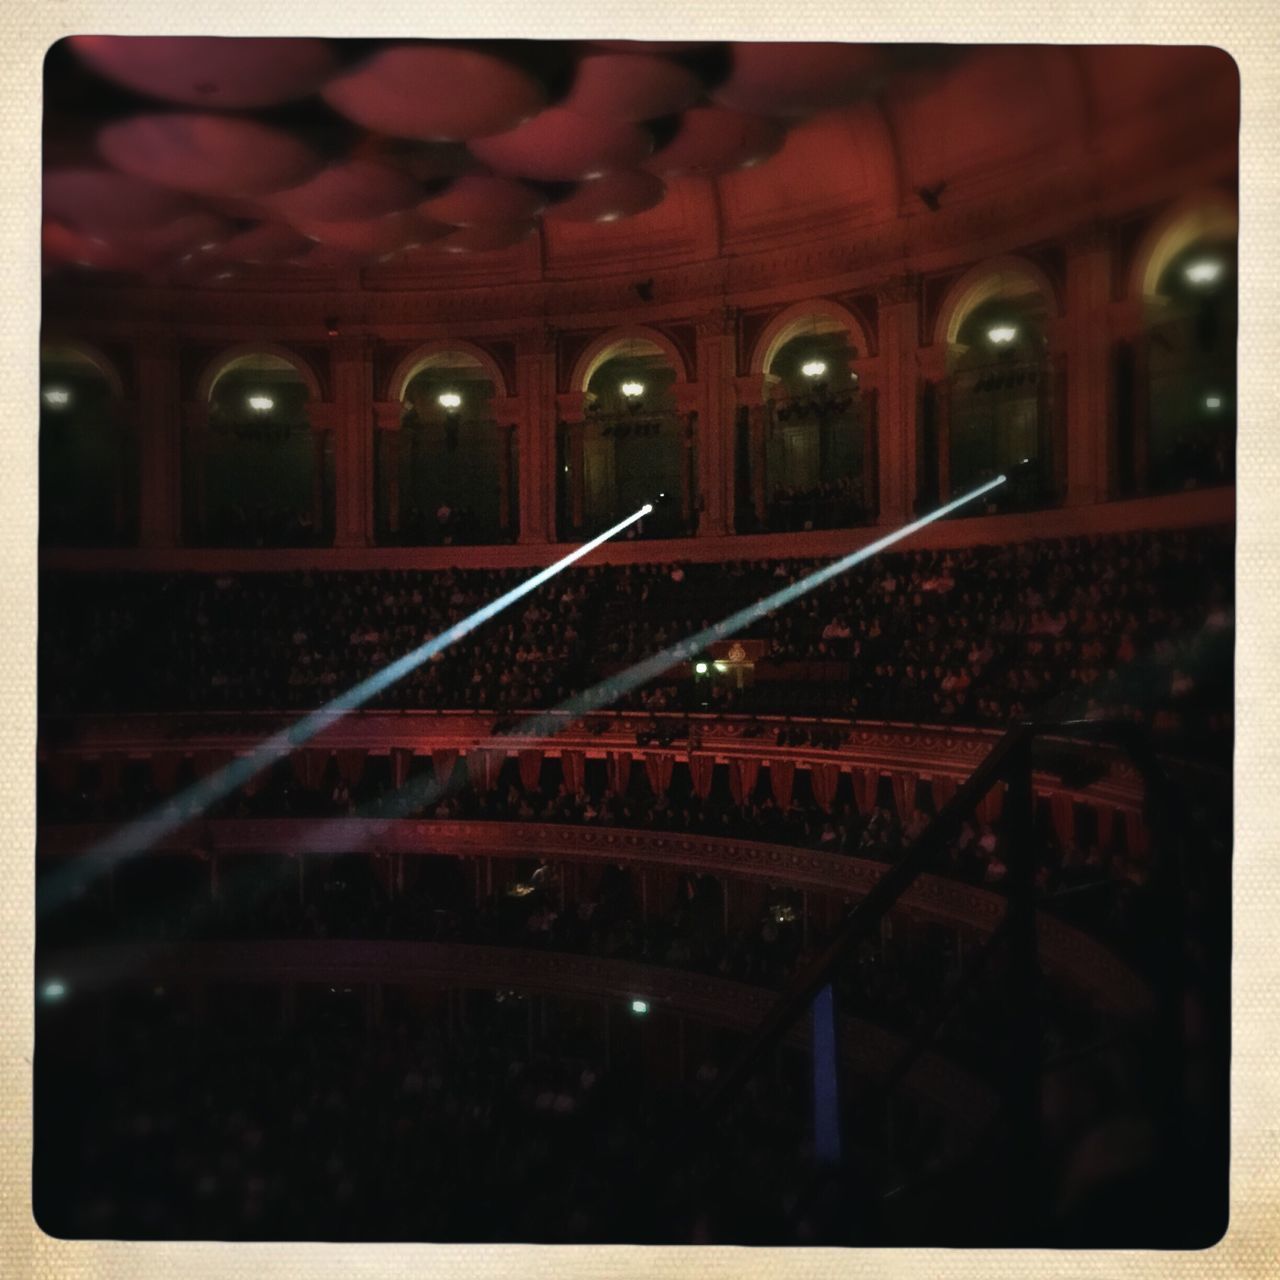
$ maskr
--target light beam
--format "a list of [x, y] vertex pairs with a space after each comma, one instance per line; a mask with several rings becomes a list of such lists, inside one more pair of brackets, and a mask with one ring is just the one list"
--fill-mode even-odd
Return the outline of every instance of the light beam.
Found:
[[[590, 712], [605, 707], [641, 685], [695, 656], [709, 644], [727, 638], [766, 614], [781, 607], [1007, 482], [1007, 475], [1001, 475], [988, 482], [749, 606], [570, 698], [550, 710], [537, 712], [504, 737], [515, 741], [552, 737]], [[411, 813], [442, 798], [450, 790], [447, 781], [415, 779], [379, 805], [379, 816], [390, 819]]]
[[145, 850], [157, 841], [196, 818], [210, 806], [234, 792], [245, 783], [317, 735], [343, 715], [360, 707], [432, 658], [652, 511], [652, 503], [646, 505], [500, 596], [285, 729], [269, 737], [248, 755], [237, 759], [166, 803], [164, 813], [145, 816], [124, 826], [85, 851], [85, 855], [112, 862]]
[[559, 707], [531, 718], [516, 736], [549, 736], [587, 713], [607, 705], [684, 661], [690, 660], [710, 644], [730, 637], [765, 615], [785, 605], [1005, 483], [1008, 477], [1001, 475], [988, 482], [764, 598], [619, 673], [566, 700]]

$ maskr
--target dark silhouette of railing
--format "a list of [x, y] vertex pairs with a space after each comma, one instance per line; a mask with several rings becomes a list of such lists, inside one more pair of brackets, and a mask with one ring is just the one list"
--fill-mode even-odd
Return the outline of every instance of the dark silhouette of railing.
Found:
[[[1230, 916], [1224, 869], [1188, 857], [1190, 848], [1209, 846], [1180, 790], [1172, 784], [1143, 729], [1130, 724], [1105, 722], [1038, 723], [1028, 720], [1011, 728], [915, 841], [852, 909], [828, 946], [796, 975], [707, 1097], [703, 1119], [708, 1126], [721, 1117], [766, 1058], [808, 1012], [817, 994], [836, 977], [857, 944], [893, 909], [916, 878], [931, 867], [983, 796], [1000, 781], [1007, 785], [1003, 819], [1008, 868], [1006, 917], [930, 1013], [876, 1091], [883, 1103], [930, 1044], [997, 946], [1009, 949], [1005, 975], [1012, 1033], [1001, 1073], [1006, 1137], [1016, 1204], [1011, 1215], [1019, 1238], [1007, 1243], [1046, 1244], [1048, 1194], [1043, 1184], [1041, 1118], [1042, 1052], [1038, 1005], [1040, 979], [1035, 882], [1039, 859], [1032, 786], [1033, 746], [1041, 736], [1115, 745], [1127, 754], [1143, 777], [1155, 853], [1149, 886], [1156, 922], [1145, 964], [1155, 997], [1151, 1041], [1163, 1066], [1156, 1076], [1157, 1153], [1171, 1229], [1176, 1236], [1182, 1211], [1207, 1227], [1185, 1226], [1192, 1247], [1209, 1243], [1217, 1224], [1226, 1225], [1226, 1048], [1229, 1031]], [[1187, 1058], [1182, 1025], [1184, 996], [1192, 983], [1205, 993], [1215, 1042], [1224, 1047], [1214, 1079], [1215, 1126], [1223, 1131], [1220, 1145], [1194, 1147], [1184, 1127], [1184, 1089]]]

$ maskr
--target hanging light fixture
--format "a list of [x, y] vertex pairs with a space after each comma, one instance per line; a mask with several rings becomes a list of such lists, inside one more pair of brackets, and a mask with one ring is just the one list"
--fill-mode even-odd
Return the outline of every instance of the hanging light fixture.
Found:
[[255, 393], [248, 396], [247, 403], [251, 410], [261, 413], [269, 412], [274, 406], [274, 401], [271, 396], [261, 393]]
[[991, 326], [987, 331], [987, 337], [994, 345], [1002, 345], [1010, 343], [1015, 340], [1019, 332], [1015, 325], [1007, 323], [999, 323]]
[[460, 394], [452, 391], [447, 391], [440, 394], [438, 398], [438, 402], [440, 406], [448, 411], [452, 411], [456, 410], [461, 406], [462, 400]]
[[802, 365], [801, 370], [802, 374], [808, 378], [815, 379], [825, 374], [827, 367], [825, 362], [819, 359], [812, 359], [807, 361]]
[[620, 390], [624, 397], [630, 400], [638, 399], [644, 393], [644, 384], [634, 379], [629, 379], [621, 384]]
[[61, 409], [66, 407], [70, 402], [70, 391], [64, 388], [52, 387], [43, 390], [42, 397], [46, 404], [53, 408]]

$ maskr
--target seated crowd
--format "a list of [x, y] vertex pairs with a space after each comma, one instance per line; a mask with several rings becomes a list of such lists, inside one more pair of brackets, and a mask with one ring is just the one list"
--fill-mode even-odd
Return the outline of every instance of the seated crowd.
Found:
[[[761, 619], [747, 633], [768, 643], [768, 654], [744, 689], [678, 668], [624, 699], [624, 706], [721, 712], [805, 709], [814, 702], [851, 717], [1004, 725], [1027, 713], [1134, 716], [1197, 737], [1228, 732], [1233, 607], [1230, 537], [1221, 530], [1050, 540], [960, 550], [885, 552]], [[42, 586], [40, 698], [42, 713], [315, 708], [527, 578], [527, 569], [194, 575], [48, 573]], [[513, 712], [548, 707], [804, 576], [819, 562], [778, 561], [573, 567], [397, 683], [375, 705], [413, 709], [466, 708]], [[794, 664], [821, 668], [825, 682], [817, 693]]]

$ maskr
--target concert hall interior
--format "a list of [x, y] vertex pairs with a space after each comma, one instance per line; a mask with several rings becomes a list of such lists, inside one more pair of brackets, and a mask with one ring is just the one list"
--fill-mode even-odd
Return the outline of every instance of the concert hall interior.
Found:
[[1228, 1214], [1239, 75], [1213, 47], [83, 36], [61, 40], [45, 59], [39, 438], [39, 589], [33, 1214], [51, 1236], [85, 1239], [1203, 1248], [1223, 1236]]

